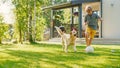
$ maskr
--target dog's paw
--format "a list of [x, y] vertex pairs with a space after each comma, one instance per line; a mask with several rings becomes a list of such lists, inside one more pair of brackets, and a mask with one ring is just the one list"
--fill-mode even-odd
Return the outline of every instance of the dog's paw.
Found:
[[73, 51], [76, 52], [78, 51]]
[[65, 53], [68, 53], [68, 51], [65, 51]]

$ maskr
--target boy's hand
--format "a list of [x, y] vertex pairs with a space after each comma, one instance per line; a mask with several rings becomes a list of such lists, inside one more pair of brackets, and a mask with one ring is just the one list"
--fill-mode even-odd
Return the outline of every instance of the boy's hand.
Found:
[[102, 22], [104, 20], [102, 18], [98, 18], [100, 19], [98, 20]]

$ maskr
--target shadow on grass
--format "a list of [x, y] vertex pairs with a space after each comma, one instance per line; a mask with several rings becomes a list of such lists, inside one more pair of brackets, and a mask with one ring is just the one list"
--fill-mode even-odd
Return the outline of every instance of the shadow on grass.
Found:
[[[67, 53], [68, 54], [62, 52], [61, 54], [61, 52], [57, 53], [45, 52], [38, 52], [26, 51], [16, 50], [18, 51], [14, 50], [8, 50], [4, 53], [6, 53], [15, 57], [19, 58], [21, 60], [16, 61], [6, 60], [7, 61], [2, 64], [9, 66], [11, 68], [15, 67], [17, 66], [18, 68], [20, 67], [18, 67], [21, 63], [21, 67], [20, 68], [27, 68], [25, 67], [29, 68], [26, 66], [29, 66], [33, 64], [34, 63], [32, 62], [37, 62], [37, 64], [36, 63], [34, 65], [36, 65], [36, 66], [34, 66], [34, 68], [37, 68], [35, 67], [37, 66], [38, 68], [40, 68], [40, 66], [38, 66], [37, 65], [38, 65], [44, 62], [46, 66], [48, 64], [58, 67], [56, 68], [62, 68], [60, 67], [65, 68], [73, 68], [68, 64], [66, 64], [70, 62], [70, 63], [72, 62], [73, 64], [75, 60], [75, 62], [79, 60], [82, 61], [86, 61], [86, 58], [88, 58], [88, 56], [100, 56], [97, 54], [87, 54], [82, 52], [78, 52], [74, 53], [73, 52]], [[92, 67], [94, 66], [90, 66], [88, 67]], [[5, 66], [1, 67], [4, 68], [4, 67]], [[80, 65], [82, 64], [77, 64]]]
[[27, 61], [22, 60], [18, 61], [14, 60], [7, 60], [1, 63], [0, 64], [0, 68], [28, 68], [28, 66], [29, 64], [25, 62]]
[[[44, 48], [42, 49], [45, 51], [38, 51], [38, 52], [31, 50], [17, 50], [7, 49], [4, 51], [0, 51], [3, 53], [9, 54], [11, 56], [17, 58], [15, 59], [10, 57], [5, 59], [7, 60], [3, 61], [5, 62], [0, 61], [0, 68], [73, 68], [74, 66], [74, 64], [78, 66], [78, 68], [85, 68], [83, 67], [89, 68], [87, 67], [91, 68], [95, 68], [97, 64], [98, 63], [95, 63], [96, 62], [98, 62], [97, 59], [98, 59], [99, 61], [99, 56], [100, 58], [102, 55], [104, 60], [106, 58], [108, 62], [112, 62], [110, 63], [106, 64], [99, 62], [98, 66], [103, 67], [110, 67], [110, 66], [114, 68], [115, 68], [117, 63], [119, 65], [118, 63], [120, 58], [119, 57], [119, 52], [113, 52], [115, 53], [110, 52], [110, 49], [108, 48], [105, 49], [101, 48], [95, 48], [95, 53], [88, 53], [88, 54], [83, 51], [85, 47], [86, 46], [77, 46], [78, 53], [77, 51], [76, 53], [74, 52], [64, 53], [61, 48], [62, 48], [61, 45], [57, 44], [48, 44], [38, 43], [34, 43], [30, 45], [32, 45], [32, 46], [40, 48]], [[47, 53], [44, 49], [45, 48], [49, 49], [48, 50]], [[83, 62], [88, 62], [88, 64], [83, 64]], [[93, 61], [89, 61], [87, 60], [92, 59]], [[117, 60], [118, 61], [110, 60], [113, 59]], [[91, 64], [89, 63], [93, 63], [94, 61], [95, 64]], [[59, 50], [54, 50], [54, 49], [58, 49]], [[97, 58], [96, 57], [98, 58], [96, 59], [93, 58]], [[118, 50], [117, 48], [116, 51]], [[49, 67], [44, 67], [47, 66]], [[104, 57], [105, 55], [105, 58]]]
[[[93, 55], [97, 56], [101, 55], [97, 52], [104, 52], [102, 53], [108, 55], [109, 54], [110, 55], [114, 53], [112, 53], [110, 48], [103, 48], [105, 47], [101, 48], [95, 47], [94, 50], [95, 48], [95, 53], [91, 53], [88, 55], [92, 55], [95, 54]], [[59, 44], [53, 44], [39, 43], [34, 43], [30, 45], [40, 47], [56, 48], [61, 48], [62, 50], [62, 46]], [[82, 53], [84, 53], [84, 48], [85, 50], [86, 46], [77, 46], [77, 50]], [[120, 50], [118, 49], [113, 49], [115, 50], [115, 54], [118, 53], [120, 53]], [[104, 46], [106, 45], [102, 45], [100, 46]], [[69, 51], [70, 46], [68, 49]], [[74, 52], [73, 51], [73, 53], [74, 53]], [[118, 55], [117, 54], [117, 56], [118, 56]]]
[[[94, 50], [95, 48], [95, 52], [93, 53], [85, 53], [84, 49], [85, 49], [86, 46], [77, 46], [77, 50], [78, 52], [74, 54], [78, 54], [83, 55], [84, 54], [88, 56], [98, 56], [102, 55], [107, 56], [120, 56], [120, 50], [119, 49], [115, 49], [114, 48], [115, 52], [111, 52], [111, 49], [109, 48], [103, 48], [105, 47], [101, 48], [95, 47]], [[59, 44], [53, 44], [39, 43], [34, 43], [32, 44], [33, 46], [42, 47], [55, 48], [61, 48], [61, 52], [65, 52], [63, 51], [62, 50], [62, 46]], [[72, 52], [68, 47], [68, 50], [70, 50], [69, 55], [70, 53], [73, 54], [74, 53], [72, 49]], [[103, 46], [103, 45], [102, 44], [102, 46]]]
[[[19, 63], [23, 64], [23, 66], [20, 67], [22, 68], [26, 68], [26, 66], [31, 65], [32, 65], [32, 62], [36, 62], [40, 63], [41, 62], [45, 62], [46, 64], [50, 64], [54, 66], [58, 66], [58, 68], [64, 67], [62, 68], [66, 67], [64, 68], [73, 68], [68, 65], [63, 63], [65, 62], [68, 61], [75, 61], [79, 59], [80, 60], [84, 60], [84, 57], [81, 57], [77, 55], [75, 56], [74, 57], [75, 54], [72, 55], [74, 56], [64, 54], [56, 54], [48, 52], [35, 52], [21, 51], [17, 51], [9, 50], [7, 51], [6, 52], [6, 53], [19, 58], [23, 60], [20, 60], [16, 62], [14, 61], [15, 62], [11, 61], [8, 60], [2, 64], [7, 65], [11, 68], [18, 66]], [[25, 63], [27, 65], [24, 66]], [[3, 66], [2, 68], [4, 68]], [[25, 62], [22, 62], [23, 61]], [[60, 62], [62, 63], [59, 63]]]
[[31, 43], [31, 45], [41, 47], [41, 46], [46, 47], [56, 47], [60, 46], [61, 48], [61, 45], [59, 44], [51, 44], [43, 43], [39, 43], [33, 42], [35, 43]]

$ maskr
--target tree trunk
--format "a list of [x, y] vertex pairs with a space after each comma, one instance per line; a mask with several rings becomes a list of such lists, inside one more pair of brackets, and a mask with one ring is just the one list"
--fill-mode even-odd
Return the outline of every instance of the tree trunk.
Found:
[[32, 10], [30, 2], [32, 0], [30, 0], [28, 4], [28, 38], [29, 42], [33, 42], [32, 29]]
[[19, 34], [20, 38], [19, 36], [19, 41], [22, 45], [23, 42], [22, 39], [22, 32], [20, 27], [19, 29]]
[[33, 40], [35, 43], [36, 37], [36, 0], [34, 0], [34, 15], [33, 28]]
[[2, 39], [0, 37], [0, 45], [2, 43]]
[[30, 13], [29, 18], [29, 25], [28, 23], [29, 27], [29, 42], [33, 42], [32, 33], [32, 15]]

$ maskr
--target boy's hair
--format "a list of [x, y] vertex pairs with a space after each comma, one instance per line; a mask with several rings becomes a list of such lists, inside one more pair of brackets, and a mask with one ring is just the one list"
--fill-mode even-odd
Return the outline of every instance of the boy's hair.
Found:
[[85, 9], [85, 11], [92, 10], [92, 6], [88, 5], [87, 5]]

